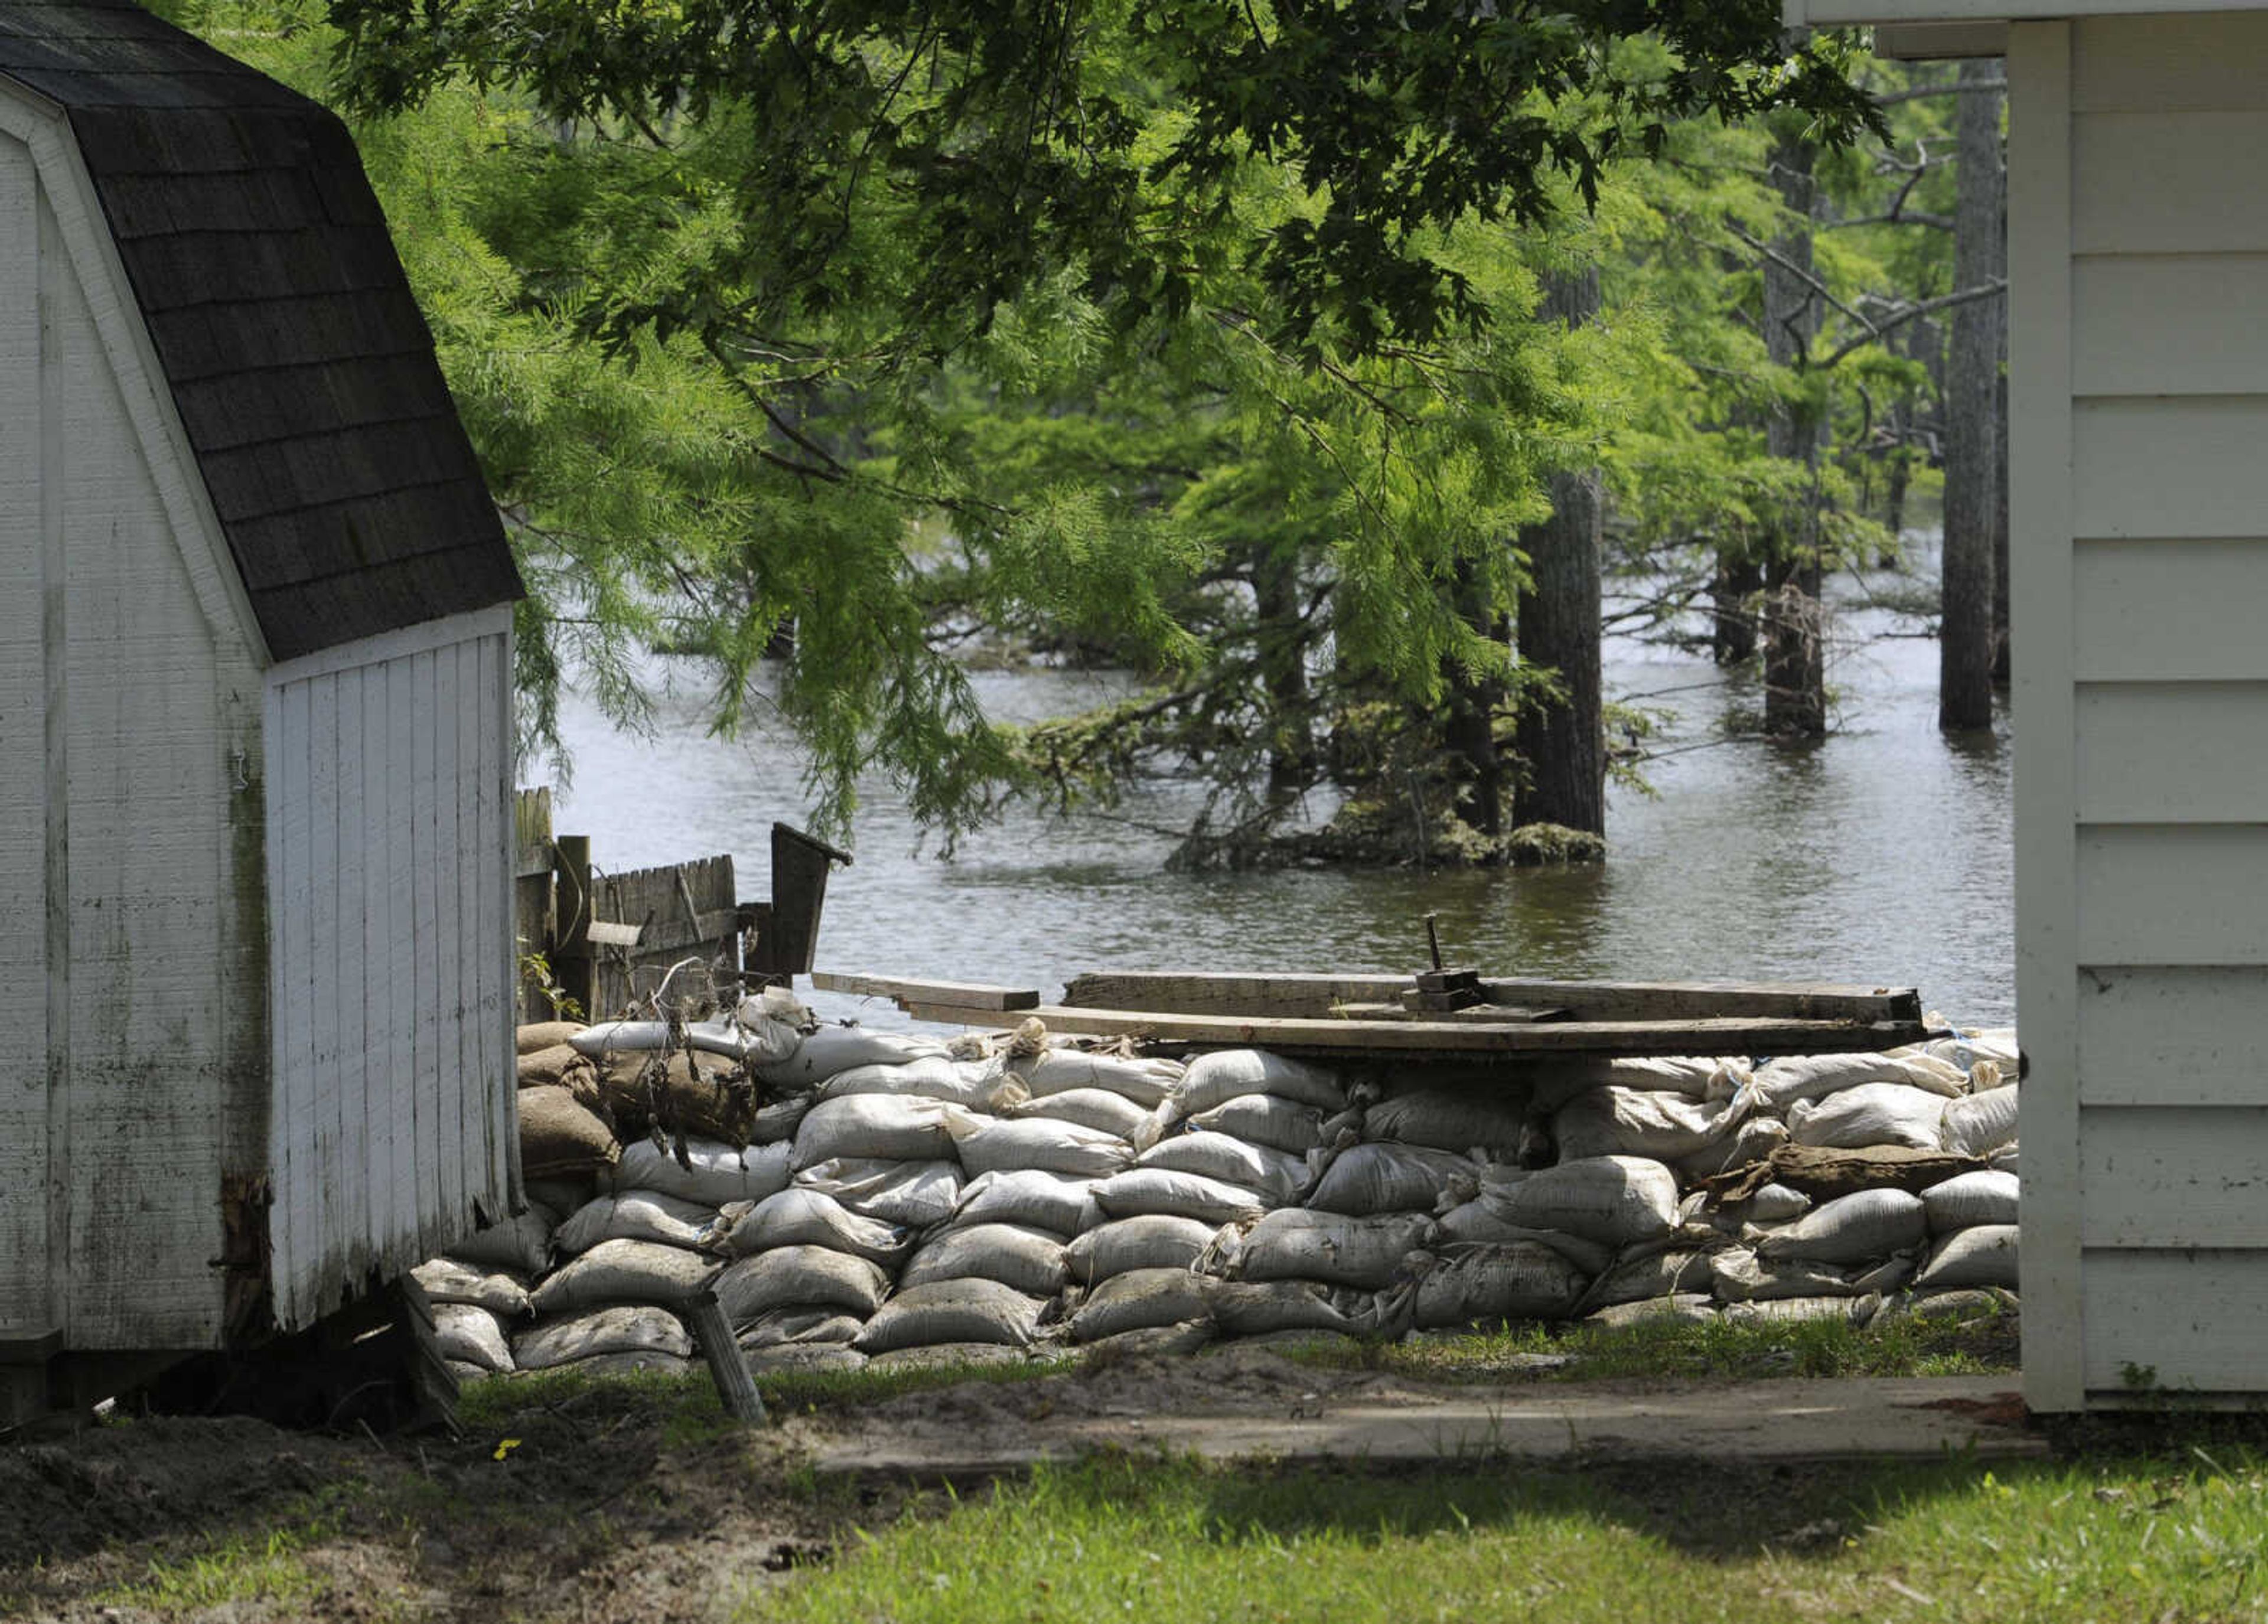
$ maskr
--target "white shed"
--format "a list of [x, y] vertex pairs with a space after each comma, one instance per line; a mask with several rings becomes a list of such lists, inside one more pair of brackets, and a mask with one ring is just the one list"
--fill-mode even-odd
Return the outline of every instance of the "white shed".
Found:
[[2207, 0], [1788, 0], [1791, 25], [1878, 24], [1877, 46], [1901, 55], [2005, 55], [2009, 89], [2010, 462], [2019, 1022], [2029, 1067], [2021, 1120], [2025, 1396], [2040, 1411], [2121, 1403], [2142, 1390], [2256, 1402], [2268, 1393], [2268, 641], [2257, 619], [2268, 593], [2268, 10]]
[[511, 602], [522, 593], [504, 539], [350, 136], [328, 113], [122, 0], [0, 4], [0, 1364], [118, 1350], [207, 1350], [301, 1326], [434, 1253], [517, 1201], [512, 1053]]

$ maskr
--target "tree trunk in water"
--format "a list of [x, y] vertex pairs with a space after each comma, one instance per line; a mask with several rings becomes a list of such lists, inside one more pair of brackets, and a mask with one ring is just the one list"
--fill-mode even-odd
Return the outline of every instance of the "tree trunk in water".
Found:
[[[1505, 697], [1505, 684], [1493, 675], [1476, 679], [1453, 663], [1444, 663], [1447, 703], [1443, 736], [1458, 799], [1454, 811], [1475, 831], [1493, 840], [1506, 832], [1506, 772], [1494, 737], [1493, 714]], [[1482, 573], [1469, 563], [1460, 565], [1454, 592], [1457, 611], [1476, 629], [1492, 636], [1502, 636], [1484, 595]]]
[[[1986, 298], [1958, 306], [1953, 315], [1946, 391], [1947, 436], [1941, 606], [1940, 727], [1950, 732], [1991, 726], [1997, 494], [1996, 404], [2004, 302]], [[1972, 289], [2000, 275], [2000, 92], [1972, 90], [1958, 97], [1957, 132], [1958, 176], [1954, 280], [1956, 290]], [[1964, 85], [2000, 76], [1997, 60], [1964, 60], [1959, 76]]]
[[1257, 621], [1257, 659], [1267, 695], [1270, 731], [1268, 751], [1267, 795], [1270, 806], [1279, 808], [1307, 791], [1316, 778], [1317, 755], [1313, 730], [1311, 696], [1306, 665], [1307, 640], [1301, 630], [1300, 584], [1290, 558], [1270, 554], [1256, 559], [1253, 576]]
[[1718, 665], [1739, 665], [1754, 657], [1757, 644], [1755, 599], [1764, 584], [1761, 566], [1748, 553], [1721, 547], [1717, 553], [1716, 570], [1711, 589], [1714, 614], [1712, 656]]
[[[1605, 765], [1601, 676], [1602, 542], [1602, 495], [1595, 470], [1557, 472], [1550, 479], [1552, 517], [1521, 531], [1520, 544], [1528, 559], [1530, 582], [1518, 599], [1515, 641], [1522, 665], [1554, 672], [1562, 693], [1553, 701], [1523, 700], [1513, 744], [1524, 772], [1515, 811], [1518, 823], [1552, 823], [1603, 836]], [[1594, 267], [1548, 279], [1537, 313], [1541, 320], [1576, 327], [1596, 317], [1600, 298], [1599, 271]]]
[[[1765, 576], [1764, 629], [1765, 729], [1772, 733], [1809, 736], [1825, 732], [1823, 610], [1820, 603], [1822, 569], [1818, 542], [1818, 487], [1815, 475], [1808, 490], [1785, 511], [1773, 535]], [[1772, 179], [1795, 223], [1773, 244], [1775, 256], [1763, 264], [1764, 326], [1768, 354], [1780, 366], [1798, 365], [1805, 359], [1818, 322], [1818, 308], [1809, 278], [1813, 262], [1811, 219], [1815, 209], [1815, 148], [1798, 135], [1778, 137], [1770, 158]], [[1772, 456], [1816, 468], [1819, 426], [1808, 408], [1776, 406], [1767, 424], [1767, 449]]]

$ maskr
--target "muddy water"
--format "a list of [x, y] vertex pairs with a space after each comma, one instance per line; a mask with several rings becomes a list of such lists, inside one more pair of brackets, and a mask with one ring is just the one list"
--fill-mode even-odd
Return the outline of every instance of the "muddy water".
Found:
[[[1726, 715], [1761, 704], [1752, 680], [1725, 680], [1705, 658], [1618, 641], [1609, 647], [1608, 692], [1672, 709], [1645, 771], [1654, 793], [1613, 792], [1606, 864], [1556, 871], [1171, 876], [1160, 865], [1200, 794], [1187, 782], [1154, 782], [1110, 818], [1049, 819], [1026, 812], [966, 841], [950, 863], [923, 853], [920, 833], [882, 784], [870, 785], [853, 834], [857, 863], [832, 880], [820, 949], [821, 966], [1039, 987], [1051, 997], [1069, 975], [1096, 968], [1412, 969], [1422, 953], [1421, 913], [1437, 909], [1451, 954], [1494, 973], [1646, 979], [1803, 979], [1918, 985], [1929, 1003], [1968, 1024], [2014, 1020], [2010, 755], [2005, 723], [1992, 737], [1951, 743], [1935, 731], [1936, 644], [1890, 614], [1864, 606], [1862, 583], [1845, 585], [1830, 658], [1837, 731], [1811, 746], [1722, 738]], [[695, 679], [684, 696], [666, 698], [652, 739], [618, 734], [586, 702], [570, 703], [563, 719], [577, 770], [556, 819], [562, 831], [589, 833], [600, 863], [621, 870], [725, 850], [735, 854], [744, 897], [769, 894], [769, 824], [806, 817], [799, 761], [777, 734], [724, 744], [705, 736]], [[1117, 691], [1111, 675], [1019, 670], [975, 679], [992, 714], [1021, 719], [1079, 708]], [[867, 1006], [869, 1022], [898, 1025], [894, 1010]]]

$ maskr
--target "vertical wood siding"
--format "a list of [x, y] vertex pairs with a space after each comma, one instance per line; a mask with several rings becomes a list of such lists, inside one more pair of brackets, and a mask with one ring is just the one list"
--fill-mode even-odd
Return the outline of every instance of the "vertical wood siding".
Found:
[[513, 1172], [512, 951], [505, 883], [510, 849], [509, 611], [498, 609], [437, 623], [276, 667], [267, 695], [275, 1095], [270, 1133], [276, 1201], [270, 1221], [276, 1317], [285, 1326], [307, 1324], [378, 1273], [394, 1274], [442, 1248], [511, 1201]]
[[[2021, 529], [2018, 596], [2036, 614], [2015, 629], [2020, 660], [2030, 644], [2035, 689], [2018, 693], [2019, 851], [2029, 847], [2036, 891], [2020, 899], [2020, 1018], [2034, 1066], [2025, 1106], [2027, 1386], [2036, 1407], [2119, 1400], [2140, 1372], [2176, 1391], [2268, 1393], [2261, 1341], [2268, 1255], [2268, 644], [2258, 627], [2268, 591], [2268, 16], [2233, 14], [2017, 26], [2011, 39], [2012, 141], [2037, 157], [2028, 203], [2012, 202], [2012, 245], [2032, 239], [2034, 260], [2017, 272], [2017, 311], [2031, 298], [2029, 344], [2011, 356], [2017, 509], [2053, 517]], [[2038, 204], [2059, 164], [2070, 203], [2061, 231]], [[2026, 381], [2026, 365], [2060, 355], [2061, 371]]]

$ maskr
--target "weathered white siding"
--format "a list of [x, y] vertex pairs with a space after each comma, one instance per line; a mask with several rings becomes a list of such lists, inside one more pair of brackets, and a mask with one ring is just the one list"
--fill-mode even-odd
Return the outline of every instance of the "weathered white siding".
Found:
[[258, 929], [258, 873], [245, 876], [231, 779], [257, 777], [257, 636], [222, 582], [118, 290], [115, 267], [59, 127], [0, 97], [0, 1334], [60, 1329], [71, 1348], [196, 1348], [218, 1342], [225, 1309], [221, 1188], [225, 1172], [258, 1176], [257, 1150], [239, 1130], [257, 1103], [243, 1060], [262, 1045], [260, 988], [241, 984]]
[[514, 1149], [511, 859], [510, 609], [504, 606], [372, 639], [273, 668], [266, 690], [274, 1090], [269, 1155], [278, 1199], [270, 1217], [276, 1315], [284, 1326], [304, 1325], [365, 1283], [373, 1268], [390, 1275], [436, 1253], [472, 1227], [475, 1213], [499, 1216], [511, 1199]]
[[2024, 1100], [2026, 1376], [2036, 1408], [2118, 1399], [2139, 1379], [2209, 1394], [2268, 1391], [2268, 15], [2229, 13], [2014, 24], [2011, 29], [2011, 462], [2018, 788], [2019, 1017], [2033, 1069]]

